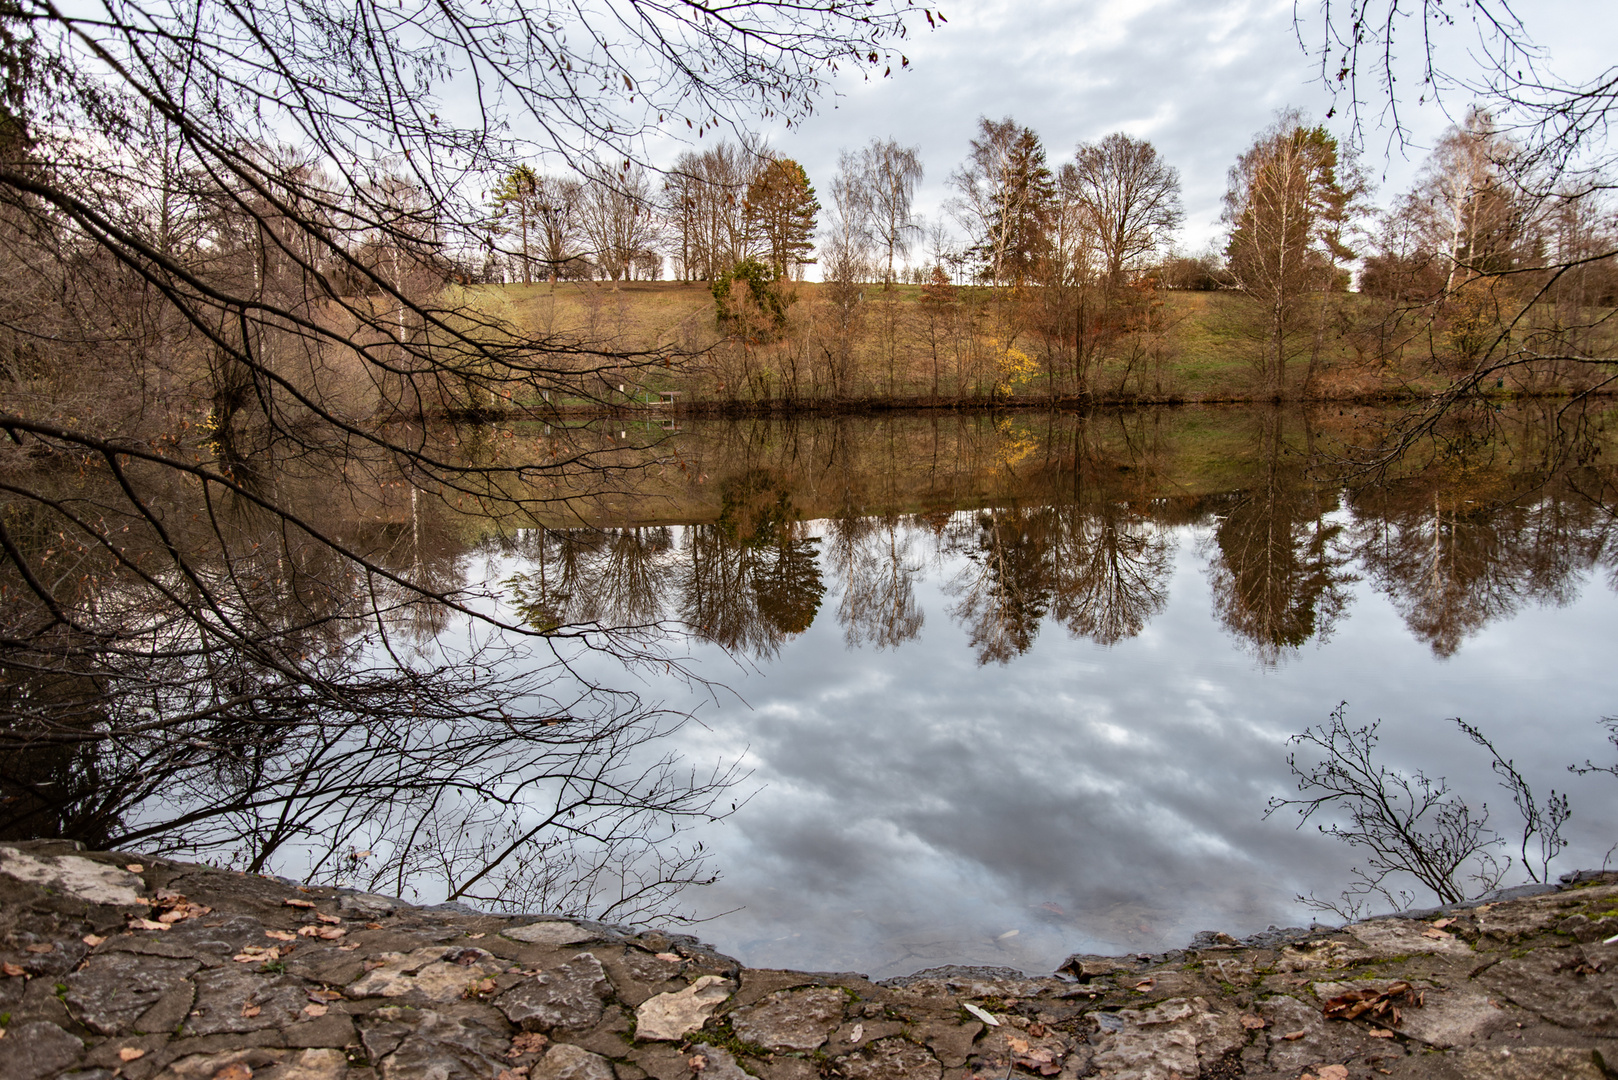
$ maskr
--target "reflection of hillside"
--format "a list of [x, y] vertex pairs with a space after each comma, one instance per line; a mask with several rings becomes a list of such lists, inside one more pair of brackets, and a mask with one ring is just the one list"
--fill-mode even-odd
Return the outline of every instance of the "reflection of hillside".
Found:
[[[1552, 416], [1468, 412], [1371, 481], [1343, 463], [1357, 445], [1374, 440], [1389, 417], [1372, 409], [1316, 415], [1294, 410], [1247, 408], [1027, 415], [1009, 423], [986, 416], [942, 414], [696, 423], [676, 441], [682, 477], [639, 505], [664, 521], [688, 521], [665, 608], [714, 641], [768, 656], [818, 603], [819, 574], [837, 597], [836, 614], [849, 646], [895, 647], [918, 636], [926, 620], [915, 589], [938, 559], [954, 559], [949, 615], [965, 624], [980, 660], [1005, 662], [1031, 647], [1045, 619], [1054, 618], [1075, 635], [1109, 646], [1138, 635], [1163, 607], [1174, 558], [1174, 526], [1207, 527], [1208, 573], [1217, 615], [1230, 632], [1268, 663], [1329, 632], [1343, 614], [1354, 575], [1364, 573], [1392, 598], [1414, 633], [1447, 656], [1472, 632], [1528, 603], [1564, 602], [1590, 567], [1613, 564], [1605, 513], [1589, 492], [1613, 490], [1602, 467], [1558, 468], [1550, 454]], [[818, 563], [801, 533], [803, 520], [826, 521]], [[765, 612], [760, 587], [777, 597]]]

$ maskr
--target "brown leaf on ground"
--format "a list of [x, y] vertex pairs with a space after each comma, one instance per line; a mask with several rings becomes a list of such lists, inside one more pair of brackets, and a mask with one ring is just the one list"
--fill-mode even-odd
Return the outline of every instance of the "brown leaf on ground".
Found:
[[346, 930], [340, 927], [308, 925], [298, 929], [298, 936], [317, 938], [324, 940], [336, 940], [346, 936]]
[[244, 1018], [250, 1018], [259, 1016], [262, 1010], [260, 1006], [249, 1004], [245, 1004], [240, 1011], [240, 1016]]
[[287, 931], [275, 930], [266, 930], [265, 936], [274, 940], [286, 942], [296, 941], [296, 934]]
[[1394, 1033], [1390, 1030], [1378, 1028], [1371, 1028], [1368, 1033], [1370, 1037], [1388, 1039], [1394, 1037]]
[[252, 1069], [244, 1062], [238, 1062], [226, 1066], [215, 1073], [212, 1080], [251, 1080], [253, 1073]]
[[35, 954], [46, 954], [54, 951], [55, 947], [52, 943], [39, 943], [37, 944], [31, 944], [25, 947], [25, 951]]
[[1443, 929], [1456, 923], [1456, 919], [1452, 917], [1447, 917], [1434, 921], [1431, 925], [1436, 928]]
[[692, 1071], [700, 1073], [706, 1069], [708, 1064], [708, 1060], [705, 1055], [697, 1054], [688, 1059], [688, 1064]]
[[1395, 1002], [1402, 1000], [1405, 1004], [1419, 1006], [1423, 1001], [1408, 982], [1400, 981], [1392, 984], [1384, 991], [1368, 989], [1353, 992], [1329, 999], [1323, 1005], [1323, 1014], [1327, 1020], [1351, 1020], [1364, 1015], [1377, 1017], [1394, 1026], [1400, 1023], [1400, 1012]]
[[511, 1050], [505, 1055], [509, 1058], [517, 1058], [528, 1054], [537, 1053], [543, 1050], [549, 1042], [548, 1037], [540, 1033], [522, 1032], [513, 1037]]
[[124, 1047], [119, 1049], [118, 1056], [121, 1061], [127, 1063], [137, 1060], [145, 1056], [146, 1050], [134, 1047]]
[[325, 1016], [329, 1010], [329, 1006], [322, 1004], [312, 1003], [305, 1006], [302, 1011], [306, 1015], [312, 1018], [317, 1018]]
[[1268, 1021], [1256, 1014], [1249, 1013], [1240, 1015], [1239, 1020], [1243, 1028], [1247, 1030], [1259, 1030], [1268, 1026]]
[[1137, 991], [1145, 993], [1150, 991], [1155, 988], [1157, 981], [1154, 977], [1149, 977], [1136, 982], [1133, 987]]
[[1296, 1041], [1305, 1037], [1308, 1034], [1306, 1029], [1299, 1030], [1286, 1033], [1279, 1037], [1285, 1041]]
[[314, 902], [308, 900], [297, 898], [288, 898], [283, 901], [283, 906], [302, 909], [311, 909], [316, 906]]
[[89, 947], [94, 948], [105, 942], [105, 937], [93, 934], [87, 934], [81, 940]]
[[664, 952], [655, 954], [655, 958], [668, 962], [681, 962], [683, 959], [679, 954]]
[[170, 924], [149, 919], [132, 917], [127, 920], [129, 929], [166, 931], [170, 928]]
[[26, 975], [25, 969], [14, 963], [7, 962], [0, 965], [0, 972], [9, 977], [21, 977]]
[[143, 873], [145, 868], [142, 864], [136, 863], [132, 863], [125, 866], [126, 871], [136, 874]]
[[339, 925], [342, 921], [340, 917], [323, 913], [316, 913], [316, 919], [321, 923], [332, 925]]

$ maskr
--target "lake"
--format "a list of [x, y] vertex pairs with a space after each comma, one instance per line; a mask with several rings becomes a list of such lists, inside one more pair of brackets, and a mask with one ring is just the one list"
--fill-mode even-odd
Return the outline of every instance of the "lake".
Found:
[[[470, 575], [511, 583], [559, 619], [680, 626], [668, 645], [705, 684], [646, 677], [644, 693], [694, 718], [668, 741], [687, 763], [741, 762], [735, 813], [695, 830], [721, 880], [679, 897], [701, 936], [750, 964], [894, 975], [944, 963], [1001, 964], [1048, 971], [1070, 951], [1161, 951], [1206, 928], [1241, 933], [1313, 918], [1299, 894], [1337, 898], [1356, 854], [1287, 809], [1265, 818], [1267, 800], [1296, 793], [1287, 741], [1344, 703], [1351, 724], [1380, 720], [1379, 763], [1443, 778], [1509, 841], [1522, 827], [1483, 750], [1450, 719], [1475, 723], [1544, 798], [1553, 788], [1572, 797], [1567, 844], [1551, 871], [1601, 865], [1618, 835], [1618, 779], [1568, 773], [1569, 764], [1618, 759], [1600, 719], [1618, 710], [1618, 668], [1610, 662], [1618, 557], [1603, 472], [1551, 459], [1545, 415], [1530, 411], [1459, 424], [1418, 445], [1389, 472], [1363, 474], [1343, 459], [1391, 421], [1376, 411], [1316, 417], [1251, 408], [1075, 416], [957, 416], [695, 423], [656, 437], [678, 447], [684, 486], [638, 500], [615, 497], [591, 529], [529, 529], [484, 548]], [[621, 676], [613, 662], [580, 654], [580, 669], [605, 681]]]

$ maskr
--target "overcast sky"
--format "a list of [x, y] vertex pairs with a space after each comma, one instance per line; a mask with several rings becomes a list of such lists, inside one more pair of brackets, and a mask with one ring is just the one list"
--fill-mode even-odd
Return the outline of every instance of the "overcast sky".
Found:
[[[962, 161], [980, 116], [1009, 117], [1041, 134], [1052, 166], [1070, 157], [1076, 144], [1118, 130], [1149, 139], [1182, 175], [1186, 218], [1180, 246], [1193, 252], [1217, 237], [1228, 167], [1281, 107], [1296, 106], [1321, 119], [1332, 103], [1295, 35], [1291, 0], [951, 0], [942, 7], [949, 22], [933, 32], [918, 18], [905, 49], [911, 68], [883, 81], [844, 77], [819, 113], [796, 130], [772, 132], [774, 147], [803, 164], [826, 203], [839, 151], [887, 136], [920, 147], [926, 170], [917, 208], [931, 219], [941, 213], [949, 175]], [[1614, 20], [1607, 5], [1586, 0], [1537, 0], [1519, 9], [1536, 41], [1550, 50], [1563, 77], [1591, 76], [1610, 62]], [[1369, 162], [1383, 198], [1408, 186], [1422, 155], [1384, 157], [1386, 132], [1371, 131]], [[1407, 112], [1415, 139], [1429, 144], [1449, 121], [1432, 108]], [[1465, 67], [1468, 34], [1456, 34], [1448, 44], [1452, 67]], [[1447, 105], [1458, 116], [1467, 102], [1452, 99]]]

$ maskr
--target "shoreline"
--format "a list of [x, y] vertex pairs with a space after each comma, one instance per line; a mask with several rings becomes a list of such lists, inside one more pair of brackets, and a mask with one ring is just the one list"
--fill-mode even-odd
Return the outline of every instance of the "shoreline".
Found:
[[391, 898], [238, 873], [142, 855], [83, 851], [67, 841], [0, 844], [0, 1029], [0, 1080], [252, 1080], [749, 1080], [1002, 1080], [1014, 1076], [1164, 1080], [1173, 1077], [1375, 1080], [1376, 1076], [1610, 1080], [1618, 1063], [1618, 873], [1570, 875], [1562, 886], [1507, 890], [1494, 900], [1366, 920], [1340, 928], [1275, 929], [1241, 940], [1206, 931], [1183, 948], [1156, 955], [1073, 955], [1048, 976], [1000, 968], [942, 967], [873, 983], [862, 975], [750, 968], [687, 935], [548, 916], [491, 915], [458, 904], [419, 907]]

